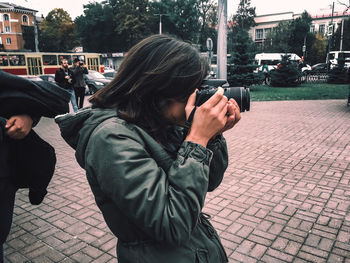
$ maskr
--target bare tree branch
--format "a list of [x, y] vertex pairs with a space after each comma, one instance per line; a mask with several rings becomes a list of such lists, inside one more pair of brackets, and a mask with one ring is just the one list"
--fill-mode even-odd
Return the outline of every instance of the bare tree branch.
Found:
[[342, 5], [348, 8], [350, 7], [350, 0], [349, 0], [347, 5], [345, 2], [338, 0], [338, 2], [337, 0], [338, 4]]

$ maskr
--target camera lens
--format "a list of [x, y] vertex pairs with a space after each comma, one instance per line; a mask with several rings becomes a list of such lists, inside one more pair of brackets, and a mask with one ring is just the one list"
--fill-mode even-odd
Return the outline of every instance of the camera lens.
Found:
[[224, 88], [224, 94], [228, 99], [233, 98], [237, 103], [240, 108], [241, 113], [242, 112], [251, 110], [250, 109], [250, 97], [249, 88], [243, 87], [231, 87], [227, 88]]

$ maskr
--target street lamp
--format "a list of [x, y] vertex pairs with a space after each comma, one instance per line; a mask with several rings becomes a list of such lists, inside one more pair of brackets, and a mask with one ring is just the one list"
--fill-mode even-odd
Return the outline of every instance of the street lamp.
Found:
[[162, 16], [168, 16], [168, 14], [156, 14], [154, 15], [159, 15], [160, 20], [159, 23], [159, 33], [161, 36], [162, 32]]

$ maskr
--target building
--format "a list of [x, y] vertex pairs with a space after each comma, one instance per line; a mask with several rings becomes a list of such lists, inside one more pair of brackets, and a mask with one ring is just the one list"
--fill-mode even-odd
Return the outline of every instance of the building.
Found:
[[4, 2], [0, 2], [0, 50], [13, 51], [24, 50], [24, 41], [23, 37], [22, 26], [35, 26], [35, 15], [37, 11], [35, 10], [12, 4]]
[[[256, 26], [251, 28], [249, 32], [253, 40], [258, 46], [262, 46], [268, 34], [273, 28], [277, 27], [279, 22], [284, 21], [290, 21], [299, 17], [301, 17], [301, 14], [295, 14], [292, 12], [285, 12], [281, 13], [269, 14], [264, 15], [260, 15], [255, 17]], [[347, 10], [344, 12], [334, 12], [332, 18], [332, 13], [330, 12], [323, 14], [320, 13], [315, 15], [311, 15], [312, 19], [312, 24], [310, 28], [310, 32], [319, 33], [326, 35], [332, 32], [331, 22], [333, 19], [334, 33], [341, 24], [342, 20], [347, 18], [350, 14]]]

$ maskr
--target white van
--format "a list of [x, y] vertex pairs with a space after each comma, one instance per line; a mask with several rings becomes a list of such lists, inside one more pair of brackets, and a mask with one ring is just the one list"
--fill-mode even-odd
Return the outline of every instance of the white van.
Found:
[[276, 69], [278, 64], [282, 61], [282, 56], [287, 55], [291, 56], [290, 57], [290, 60], [295, 61], [297, 64], [301, 58], [296, 54], [294, 53], [259, 53], [255, 55], [255, 59], [256, 63], [259, 67], [257, 68], [255, 72], [262, 71], [262, 65], [265, 63], [268, 67], [269, 71], [273, 69]]
[[330, 51], [329, 53], [329, 57], [330, 67], [331, 69], [338, 65], [338, 59], [342, 57], [345, 59], [345, 67], [350, 67], [350, 51]]

